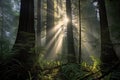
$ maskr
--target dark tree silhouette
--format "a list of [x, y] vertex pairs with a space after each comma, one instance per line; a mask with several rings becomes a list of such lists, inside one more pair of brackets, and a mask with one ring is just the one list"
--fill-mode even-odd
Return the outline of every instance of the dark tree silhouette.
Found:
[[110, 38], [110, 34], [108, 24], [106, 10], [105, 5], [105, 1], [103, 0], [98, 0], [99, 9], [100, 19], [101, 33], [101, 59], [103, 66], [103, 67], [107, 68], [111, 66], [109, 65], [113, 65], [114, 62], [118, 60], [118, 58], [114, 49], [113, 50], [113, 45], [111, 39]]
[[74, 42], [73, 35], [73, 31], [72, 18], [71, 5], [71, 0], [66, 0], [66, 10], [67, 16], [69, 20], [67, 24], [67, 39], [68, 53], [68, 61], [71, 62], [76, 62], [75, 52], [74, 47]]
[[34, 53], [35, 52], [30, 52], [31, 50], [31, 48], [33, 48], [35, 44], [35, 38], [34, 23], [34, 1], [32, 0], [27, 1], [29, 0], [21, 0], [21, 6], [20, 13], [19, 24], [17, 36], [15, 43], [13, 47], [13, 51], [17, 53], [15, 53], [15, 58], [19, 60], [19, 61], [24, 63], [26, 67], [27, 66], [30, 66], [27, 68], [29, 68], [33, 65], [29, 65], [33, 62], [31, 60], [28, 64], [27, 60], [28, 61], [30, 57], [30, 53]]

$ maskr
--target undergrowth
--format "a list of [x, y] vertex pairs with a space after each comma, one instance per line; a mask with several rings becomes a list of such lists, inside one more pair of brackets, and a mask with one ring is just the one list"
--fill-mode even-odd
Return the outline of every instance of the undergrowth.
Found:
[[[38, 58], [37, 60], [31, 68], [30, 70], [22, 63], [18, 60], [16, 59], [12, 59], [9, 61], [5, 61], [7, 62], [0, 63], [0, 80], [11, 80], [9, 79], [16, 80], [94, 80], [102, 75], [101, 72], [99, 65], [100, 65], [100, 61], [95, 58], [96, 57], [91, 56], [91, 58], [93, 61], [93, 65], [90, 65], [86, 62], [82, 62], [81, 64], [77, 63], [71, 63], [61, 64], [63, 63], [57, 60], [52, 61], [54, 60], [48, 60], [44, 59], [44, 50], [43, 53], [39, 54], [40, 55], [36, 58]], [[113, 78], [117, 75], [119, 74], [117, 74], [111, 73], [107, 75], [101, 80], [113, 80], [115, 79], [111, 79], [111, 75], [115, 74], [114, 75]]]

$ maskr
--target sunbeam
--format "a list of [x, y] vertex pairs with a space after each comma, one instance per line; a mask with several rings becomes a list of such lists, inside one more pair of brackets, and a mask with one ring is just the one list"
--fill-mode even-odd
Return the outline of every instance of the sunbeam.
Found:
[[69, 21], [69, 20], [66, 15], [66, 11], [61, 9], [61, 7], [60, 6], [56, 7], [58, 8], [58, 12], [59, 12], [58, 14], [55, 10], [56, 15], [55, 13], [55, 19], [56, 17], [57, 21], [55, 21], [55, 25], [52, 29], [51, 32], [55, 33], [54, 34], [54, 35], [47, 45], [46, 46], [46, 50], [50, 49], [50, 52], [45, 54], [49, 54], [47, 56], [48, 59], [52, 59], [53, 60], [57, 58], [57, 55], [61, 53], [62, 51], [63, 40], [66, 33], [66, 28], [67, 24]]

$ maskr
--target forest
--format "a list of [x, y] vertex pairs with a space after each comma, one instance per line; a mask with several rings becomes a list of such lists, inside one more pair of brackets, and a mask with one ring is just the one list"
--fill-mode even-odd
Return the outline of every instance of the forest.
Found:
[[120, 80], [120, 40], [120, 9], [119, 4], [120, 6], [120, 0], [0, 0], [0, 80]]

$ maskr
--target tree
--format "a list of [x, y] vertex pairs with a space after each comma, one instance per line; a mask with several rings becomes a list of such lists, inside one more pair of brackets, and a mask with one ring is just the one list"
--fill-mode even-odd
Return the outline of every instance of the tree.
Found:
[[109, 65], [113, 65], [114, 62], [118, 60], [118, 58], [116, 54], [114, 48], [113, 50], [113, 45], [111, 40], [110, 39], [110, 34], [108, 24], [106, 10], [105, 5], [105, 1], [103, 0], [98, 0], [99, 9], [100, 19], [101, 33], [101, 59], [103, 66], [104, 67], [106, 68], [111, 66]]
[[[33, 66], [35, 62], [34, 61], [35, 53], [34, 55], [34, 51], [35, 50], [31, 51], [31, 48], [34, 48], [35, 40], [34, 22], [34, 7], [33, 3], [34, 4], [33, 0], [21, 0], [21, 8], [20, 12], [19, 25], [16, 41], [14, 45], [12, 50], [14, 51], [11, 53], [14, 53], [13, 55], [11, 54], [12, 56], [12, 58], [9, 58], [3, 62], [1, 60], [0, 65], [1, 63], [0, 68], [4, 69], [2, 71], [1, 69], [0, 75], [0, 79], [3, 80], [13, 79], [16, 80], [24, 80], [28, 79], [28, 71], [30, 71], [32, 73], [31, 69]], [[12, 28], [16, 25], [9, 25], [7, 24], [14, 22], [12, 23], [16, 23], [12, 17], [11, 17], [13, 13], [12, 12], [13, 9], [14, 11], [17, 6], [13, 7], [15, 8], [11, 7], [14, 5], [9, 6], [11, 5], [8, 4], [13, 3], [15, 3], [11, 1], [15, 1], [13, 0], [1, 0], [3, 1], [2, 6], [4, 3], [4, 8], [2, 12], [4, 12], [4, 16], [1, 17], [4, 17], [4, 23], [3, 21], [4, 25], [3, 24], [4, 28], [8, 28], [8, 29], [5, 30], [9, 30], [9, 28], [8, 27]], [[16, 17], [14, 14], [15, 19], [16, 21]], [[5, 77], [6, 75], [10, 75], [9, 76]], [[18, 0], [15, 0], [16, 1]], [[8, 56], [8, 53], [7, 54]]]
[[[54, 35], [54, 31], [51, 29], [54, 29], [54, 0], [47, 0], [47, 18], [46, 31], [46, 46], [47, 48], [46, 57], [50, 55], [50, 54], [54, 52], [53, 51], [52, 48], [53, 50], [54, 40], [53, 39]], [[51, 46], [48, 46], [49, 45]]]
[[66, 11], [67, 17], [69, 20], [69, 22], [67, 24], [67, 40], [68, 54], [68, 61], [71, 62], [75, 62], [76, 60], [74, 46], [74, 42], [73, 35], [73, 31], [72, 27], [73, 27], [72, 23], [72, 19], [71, 6], [71, 0], [66, 0]]
[[37, 37], [36, 44], [38, 49], [37, 49], [37, 53], [39, 53], [39, 49], [38, 51], [39, 48], [38, 47], [42, 46], [41, 45], [41, 24], [42, 26], [41, 19], [42, 19], [41, 12], [41, 0], [38, 0], [37, 5]]
[[81, 1], [79, 0], [79, 63], [81, 63], [81, 9], [80, 5]]
[[31, 64], [35, 63], [33, 62], [34, 61], [30, 59], [33, 59], [35, 55], [33, 50], [33, 52], [31, 52], [31, 48], [34, 48], [35, 42], [35, 38], [34, 23], [34, 4], [33, 0], [21, 0], [21, 7], [20, 11], [19, 26], [17, 36], [15, 43], [13, 47], [13, 50], [15, 53], [14, 57], [20, 61], [20, 62], [24, 64], [24, 66], [28, 68], [29, 70], [32, 66]]

